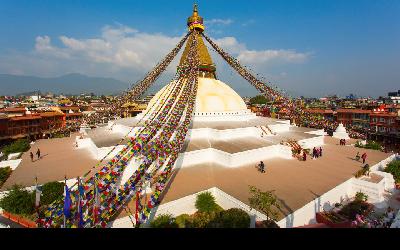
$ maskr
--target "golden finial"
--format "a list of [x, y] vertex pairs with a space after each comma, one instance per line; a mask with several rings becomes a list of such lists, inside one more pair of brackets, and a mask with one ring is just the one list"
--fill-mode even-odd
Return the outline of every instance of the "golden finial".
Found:
[[193, 16], [198, 16], [198, 7], [197, 3], [194, 3], [193, 14]]

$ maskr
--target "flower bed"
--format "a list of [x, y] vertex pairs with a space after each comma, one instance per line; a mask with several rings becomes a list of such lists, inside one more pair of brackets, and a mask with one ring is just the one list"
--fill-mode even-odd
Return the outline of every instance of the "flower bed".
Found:
[[327, 225], [332, 228], [347, 228], [351, 227], [351, 221], [348, 219], [334, 212], [321, 212], [316, 214], [316, 219], [318, 223], [322, 223]]
[[345, 217], [350, 220], [354, 220], [356, 219], [356, 215], [361, 215], [366, 216], [373, 210], [374, 206], [364, 201], [359, 201], [355, 200], [343, 206], [343, 208], [337, 213]]

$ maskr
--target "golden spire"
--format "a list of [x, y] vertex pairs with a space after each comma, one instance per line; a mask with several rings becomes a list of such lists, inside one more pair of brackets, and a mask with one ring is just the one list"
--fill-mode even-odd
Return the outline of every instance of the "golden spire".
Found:
[[198, 16], [198, 6], [195, 2], [193, 10], [193, 16]]
[[[200, 60], [199, 71], [199, 76], [210, 78], [216, 78], [215, 71], [216, 73], [216, 68], [212, 60], [207, 48], [204, 43], [201, 33], [205, 30], [203, 23], [203, 19], [198, 13], [198, 8], [197, 4], [194, 4], [193, 12], [192, 16], [188, 18], [187, 24], [190, 30], [194, 29], [199, 32], [196, 37], [197, 41], [197, 47], [198, 55]], [[192, 44], [192, 36], [188, 40], [180, 61], [180, 66], [182, 66], [185, 61], [190, 49], [190, 44]]]

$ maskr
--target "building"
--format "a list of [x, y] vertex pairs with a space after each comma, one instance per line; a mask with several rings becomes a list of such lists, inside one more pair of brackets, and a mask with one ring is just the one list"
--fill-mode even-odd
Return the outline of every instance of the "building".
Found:
[[372, 139], [385, 142], [385, 143], [396, 144], [400, 143], [400, 118], [398, 114], [393, 112], [387, 112], [383, 109], [375, 109], [370, 115], [370, 133], [369, 137]]
[[326, 120], [335, 121], [336, 119], [335, 112], [333, 110], [327, 109], [307, 109], [304, 111], [310, 112], [308, 113], [320, 115], [320, 117], [326, 119]]
[[336, 119], [338, 123], [342, 123], [345, 127], [350, 127], [348, 126], [363, 128], [369, 128], [370, 122], [370, 116], [371, 112], [370, 110], [354, 109], [338, 109], [336, 112]]

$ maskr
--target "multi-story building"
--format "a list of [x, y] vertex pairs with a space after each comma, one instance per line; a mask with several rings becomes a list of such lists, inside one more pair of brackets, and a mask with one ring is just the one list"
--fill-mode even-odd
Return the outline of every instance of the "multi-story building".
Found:
[[370, 122], [370, 118], [371, 110], [353, 109], [338, 109], [336, 112], [336, 119], [338, 123], [342, 123], [345, 126], [350, 126], [362, 128], [369, 128]]

